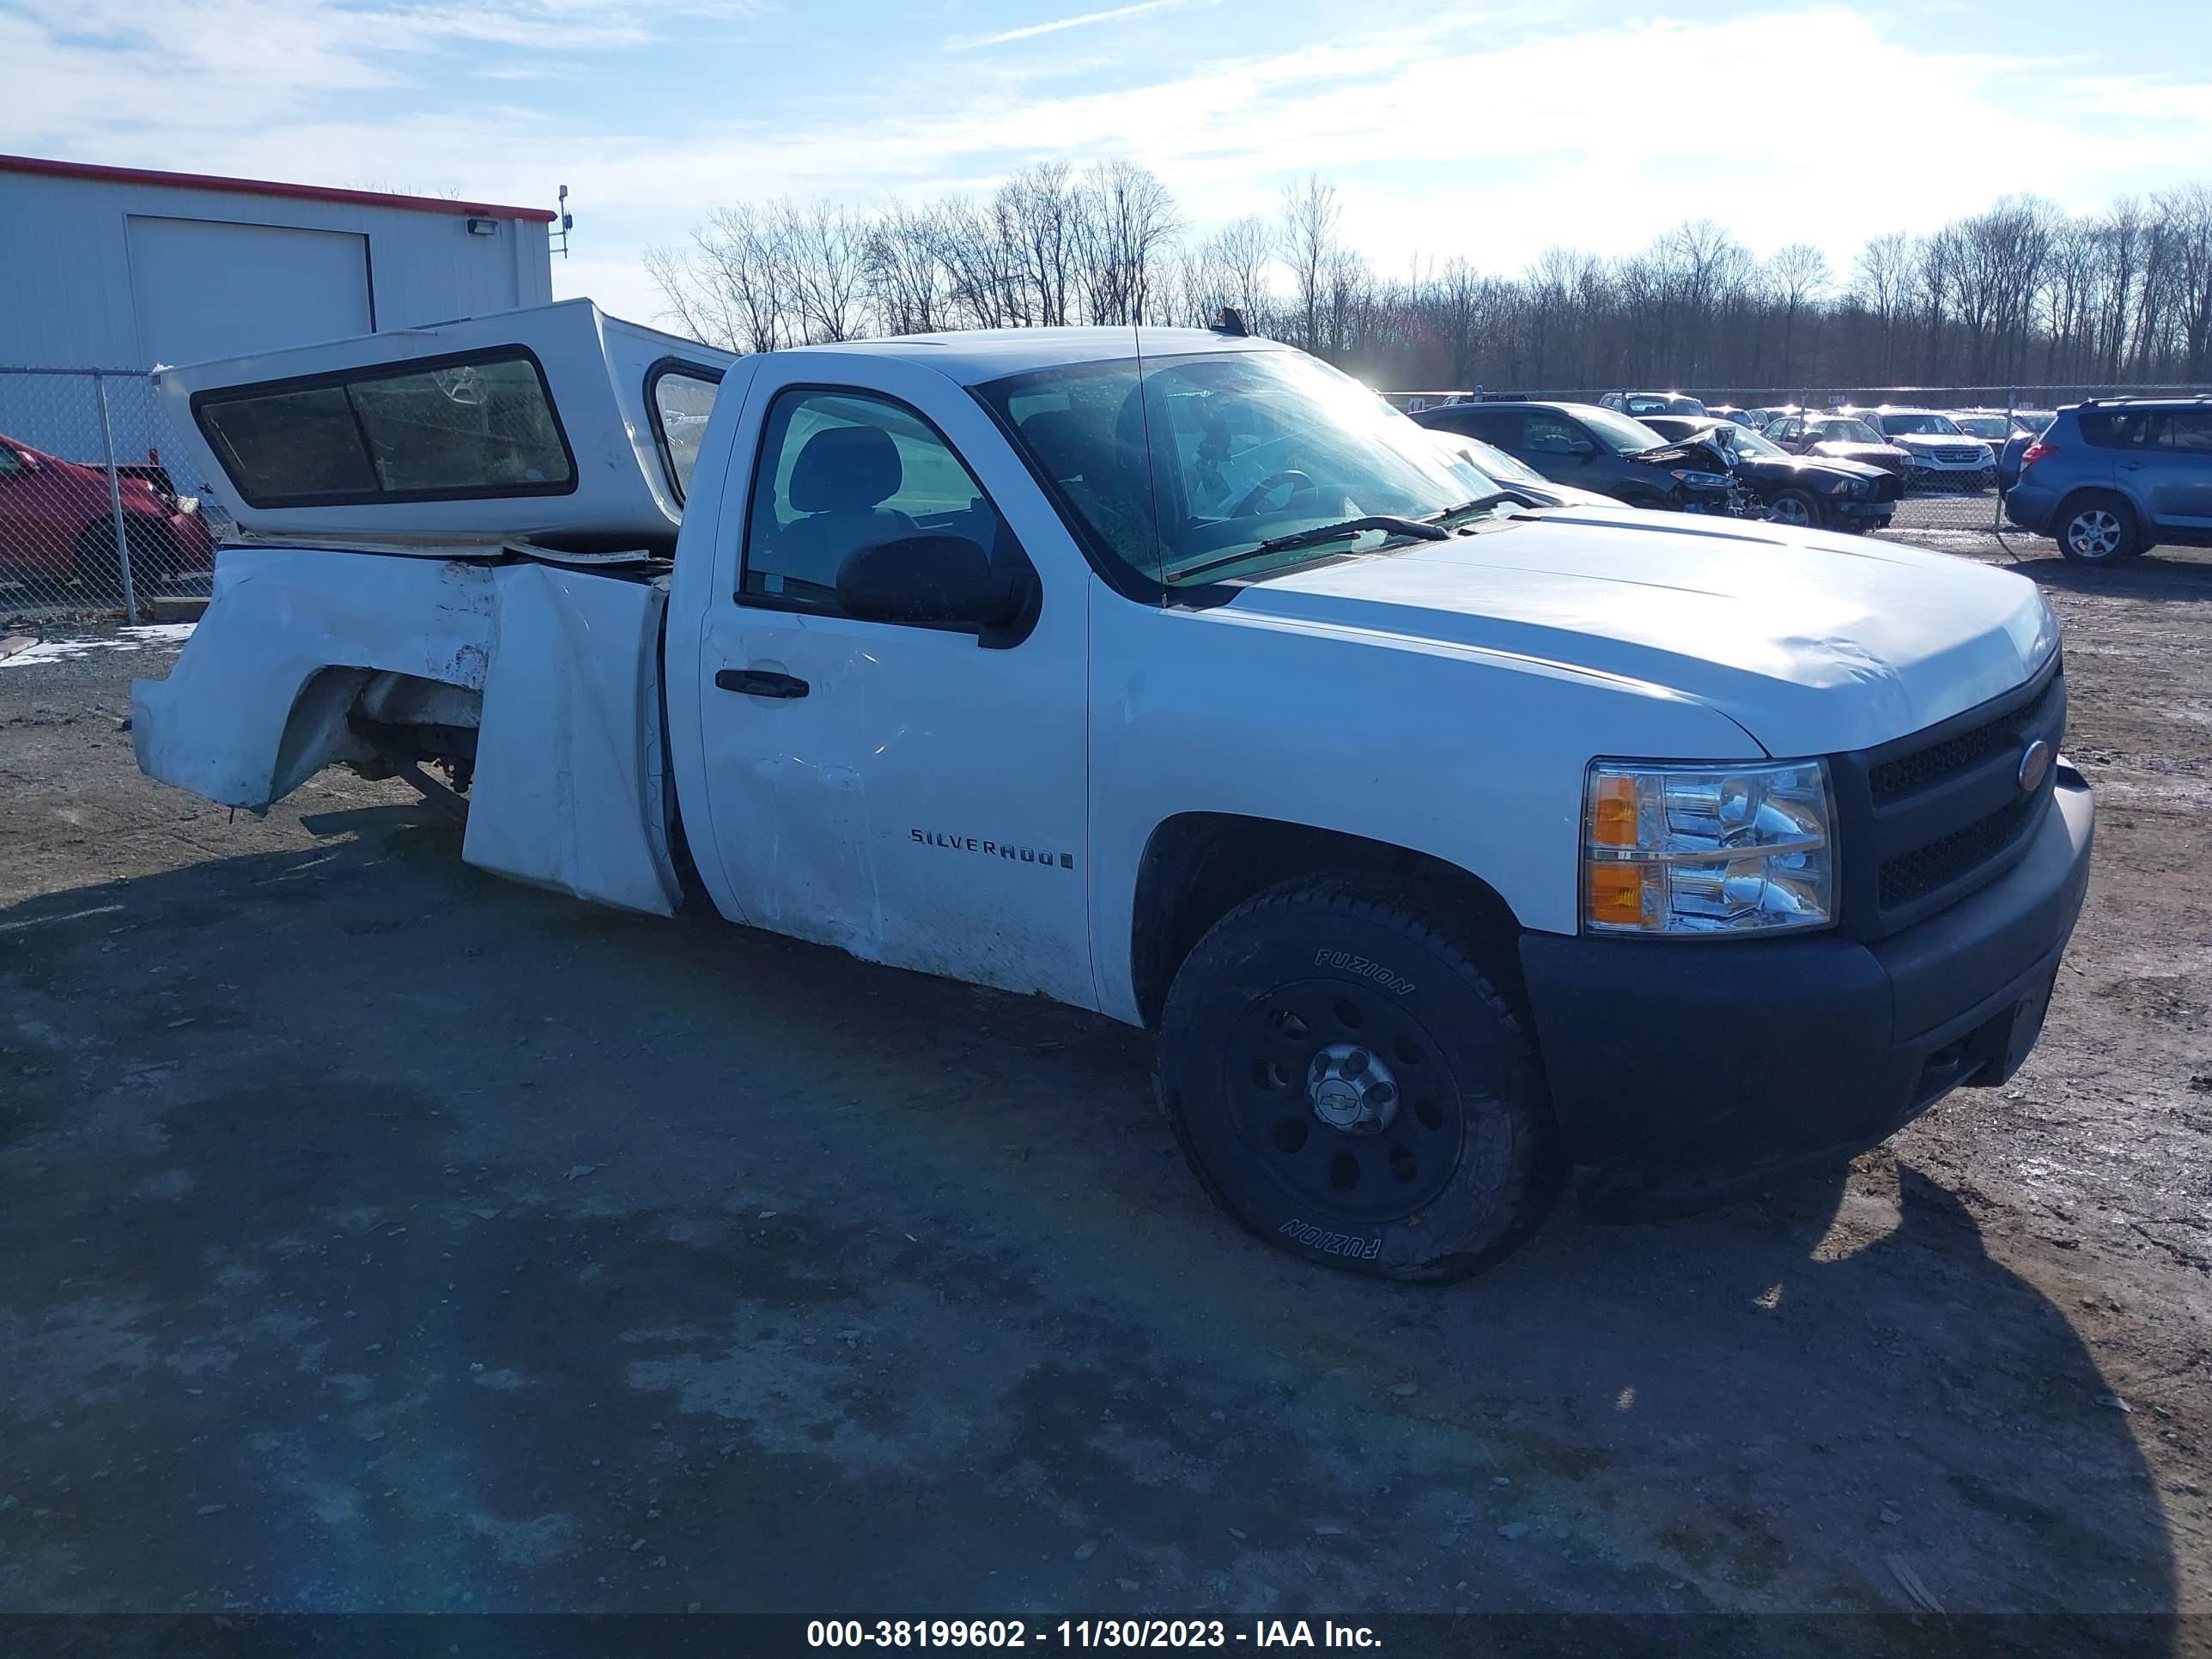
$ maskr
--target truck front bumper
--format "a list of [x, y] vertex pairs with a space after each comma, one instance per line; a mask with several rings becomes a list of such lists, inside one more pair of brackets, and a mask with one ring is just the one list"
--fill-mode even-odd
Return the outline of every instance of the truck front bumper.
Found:
[[2061, 768], [2051, 808], [2021, 860], [2000, 878], [1931, 918], [1886, 938], [1863, 944], [1823, 935], [1776, 940], [1660, 941], [1526, 933], [1520, 946], [1525, 980], [1559, 1125], [1574, 1162], [1611, 1170], [1726, 1173], [1840, 1158], [1886, 1139], [1960, 1085], [1991, 1086], [2011, 1076], [2033, 1045], [2088, 882], [2094, 809], [2089, 787], [2070, 767]]

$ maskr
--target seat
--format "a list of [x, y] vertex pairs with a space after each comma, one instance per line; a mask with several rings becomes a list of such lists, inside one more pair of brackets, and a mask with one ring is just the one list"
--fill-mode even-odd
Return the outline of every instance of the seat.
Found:
[[896, 445], [888, 432], [872, 425], [829, 427], [811, 435], [799, 453], [788, 483], [789, 505], [805, 515], [781, 529], [776, 538], [775, 568], [782, 577], [833, 592], [842, 562], [858, 549], [916, 533], [917, 526], [907, 514], [880, 505], [903, 487], [902, 466]]

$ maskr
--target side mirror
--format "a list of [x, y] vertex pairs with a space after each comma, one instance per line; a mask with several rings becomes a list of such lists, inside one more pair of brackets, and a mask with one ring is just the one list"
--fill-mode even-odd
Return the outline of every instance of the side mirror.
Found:
[[1033, 611], [1037, 586], [1034, 571], [1018, 553], [996, 560], [982, 546], [963, 536], [924, 532], [864, 546], [847, 556], [838, 571], [835, 587], [839, 606], [848, 616], [865, 620], [975, 629], [986, 645], [1018, 642], [1002, 636]]
[[1565, 453], [1586, 461], [1596, 453], [1596, 446], [1589, 440], [1583, 438], [1576, 438], [1569, 441], [1565, 447]]

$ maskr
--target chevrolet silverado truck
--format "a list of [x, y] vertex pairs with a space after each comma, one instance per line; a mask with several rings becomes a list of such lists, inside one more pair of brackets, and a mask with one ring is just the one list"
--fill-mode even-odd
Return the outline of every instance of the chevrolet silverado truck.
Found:
[[166, 679], [134, 687], [134, 744], [147, 774], [213, 801], [259, 811], [329, 763], [405, 775], [465, 817], [465, 860], [578, 898], [660, 915], [690, 905], [878, 962], [1054, 1000], [1158, 1032], [1158, 1098], [1204, 1188], [1256, 1235], [1316, 1262], [1407, 1280], [1465, 1274], [1529, 1233], [1567, 1172], [1771, 1172], [1875, 1144], [1958, 1087], [2001, 1082], [2035, 1042], [2089, 874], [2092, 793], [2058, 753], [2066, 705], [2058, 628], [2033, 583], [1974, 562], [1795, 527], [1566, 505], [1488, 477], [1360, 386], [1297, 351], [1238, 333], [1129, 327], [953, 334], [726, 356], [569, 303], [158, 374], [204, 483], [235, 520], [206, 615]]

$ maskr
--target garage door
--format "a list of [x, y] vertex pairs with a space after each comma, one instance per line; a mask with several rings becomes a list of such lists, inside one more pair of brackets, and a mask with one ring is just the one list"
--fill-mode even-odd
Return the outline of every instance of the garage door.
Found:
[[148, 363], [181, 364], [371, 332], [368, 238], [356, 234], [134, 215], [129, 221], [129, 259], [141, 360]]

